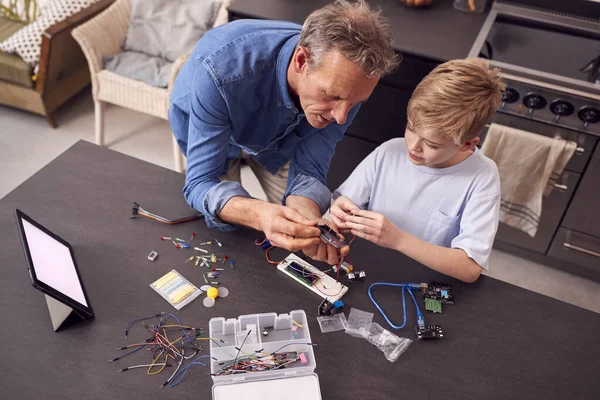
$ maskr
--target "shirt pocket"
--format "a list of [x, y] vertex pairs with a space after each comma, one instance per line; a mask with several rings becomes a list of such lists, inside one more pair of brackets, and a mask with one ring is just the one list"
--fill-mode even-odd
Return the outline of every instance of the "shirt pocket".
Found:
[[433, 244], [446, 247], [450, 247], [452, 240], [458, 235], [460, 215], [454, 216], [447, 215], [438, 209], [435, 209], [431, 216], [424, 234], [423, 240]]

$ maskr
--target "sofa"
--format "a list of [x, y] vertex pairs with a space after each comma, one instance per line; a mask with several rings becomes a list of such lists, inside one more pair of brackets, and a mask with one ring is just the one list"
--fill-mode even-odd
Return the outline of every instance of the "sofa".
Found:
[[[23, 110], [46, 117], [52, 128], [57, 127], [53, 117], [54, 112], [76, 94], [90, 84], [90, 74], [86, 59], [80, 47], [72, 37], [71, 31], [108, 7], [115, 0], [100, 0], [89, 7], [46, 29], [42, 37], [41, 50], [37, 74], [31, 66], [18, 56], [0, 52], [0, 104]], [[14, 33], [26, 25], [0, 16], [0, 42], [4, 41]]]

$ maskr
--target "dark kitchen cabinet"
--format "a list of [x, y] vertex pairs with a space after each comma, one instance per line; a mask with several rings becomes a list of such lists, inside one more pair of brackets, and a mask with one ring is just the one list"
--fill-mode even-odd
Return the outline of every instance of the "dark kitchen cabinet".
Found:
[[329, 189], [333, 191], [339, 187], [366, 156], [368, 156], [378, 145], [347, 134], [337, 145], [335, 153], [328, 173], [327, 182]]
[[544, 255], [550, 246], [555, 233], [559, 226], [565, 210], [579, 180], [580, 175], [569, 171], [564, 171], [564, 181], [567, 187], [566, 191], [561, 191], [554, 189], [550, 195], [543, 199], [542, 211], [537, 233], [533, 238], [522, 231], [504, 224], [500, 223], [496, 239], [497, 240], [534, 251]]
[[[600, 213], [598, 209], [598, 203], [600, 200], [600, 147], [597, 147], [583, 178], [576, 192], [568, 211], [562, 224], [563, 227], [592, 236], [596, 237], [600, 239]], [[600, 257], [597, 262], [600, 264]]]
[[397, 89], [384, 85], [379, 84], [375, 89], [367, 102], [362, 105], [358, 113], [350, 126], [349, 130], [353, 135], [372, 142], [380, 144], [390, 139], [397, 137], [403, 137], [406, 124], [406, 109], [412, 92]]
[[[561, 260], [566, 261], [561, 267], [571, 272], [597, 279], [597, 277], [600, 273], [600, 238], [594, 237], [580, 233], [561, 227], [556, 236], [548, 253], [550, 257]], [[573, 269], [572, 265], [584, 268]]]

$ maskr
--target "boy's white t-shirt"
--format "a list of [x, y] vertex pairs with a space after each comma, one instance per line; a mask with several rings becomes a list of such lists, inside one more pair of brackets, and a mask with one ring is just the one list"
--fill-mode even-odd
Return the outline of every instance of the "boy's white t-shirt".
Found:
[[497, 167], [494, 162], [485, 156], [476, 148], [471, 156], [458, 164], [445, 168], [433, 168], [415, 165], [409, 160], [404, 138], [396, 138], [382, 144], [361, 162], [351, 175], [334, 193], [335, 198], [341, 195], [349, 197], [360, 208], [383, 214], [400, 229], [433, 244], [451, 248], [459, 248], [482, 267], [487, 269], [489, 256], [498, 226], [500, 203], [500, 180]]

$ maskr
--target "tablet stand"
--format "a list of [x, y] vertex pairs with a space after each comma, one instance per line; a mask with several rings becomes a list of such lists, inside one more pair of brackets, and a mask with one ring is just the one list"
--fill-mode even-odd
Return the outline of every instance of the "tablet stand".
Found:
[[43, 295], [45, 296], [51, 319], [55, 333], [63, 323], [69, 316], [69, 315], [75, 311], [70, 307], [66, 305], [47, 295]]

